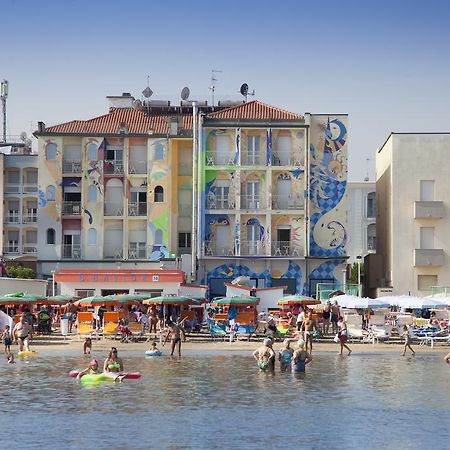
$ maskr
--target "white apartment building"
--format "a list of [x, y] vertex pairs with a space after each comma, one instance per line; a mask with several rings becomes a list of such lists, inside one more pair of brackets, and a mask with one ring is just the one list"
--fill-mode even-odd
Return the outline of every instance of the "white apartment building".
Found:
[[383, 275], [379, 281], [380, 287], [393, 287], [393, 294], [430, 295], [432, 286], [443, 285], [450, 286], [450, 262], [448, 257], [450, 249], [450, 217], [449, 210], [450, 188], [449, 178], [450, 170], [450, 133], [392, 133], [378, 151], [376, 157], [377, 237], [377, 252], [381, 255]]
[[376, 201], [375, 182], [349, 182], [347, 185], [347, 191], [348, 197], [347, 208], [348, 218], [347, 216], [348, 230], [347, 255], [349, 256], [348, 263], [352, 264], [356, 262], [359, 255], [362, 259], [369, 253], [375, 252], [376, 248]]

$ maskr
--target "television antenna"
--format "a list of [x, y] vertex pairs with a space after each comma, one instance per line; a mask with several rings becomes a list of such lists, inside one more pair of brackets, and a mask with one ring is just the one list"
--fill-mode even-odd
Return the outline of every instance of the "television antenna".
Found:
[[249, 87], [247, 83], [243, 83], [240, 88], [240, 92], [243, 97], [245, 98], [245, 102], [247, 102], [248, 95], [253, 96], [255, 95], [255, 91], [249, 92]]
[[369, 166], [371, 159], [372, 158], [366, 158], [366, 177], [364, 178], [364, 182], [368, 182], [370, 181], [369, 172]]
[[3, 143], [7, 141], [6, 135], [7, 131], [6, 132], [7, 126], [7, 117], [6, 104], [6, 100], [8, 96], [8, 91], [9, 85], [8, 81], [4, 79], [4, 80], [1, 81], [1, 85], [0, 96], [2, 104], [3, 120]]
[[221, 70], [212, 69], [211, 72], [211, 83], [209, 89], [211, 90], [212, 94], [212, 106], [214, 106], [214, 103], [215, 99], [214, 99], [216, 87], [216, 83], [218, 80], [218, 78], [216, 78], [216, 74], [219, 73], [223, 73], [223, 71]]

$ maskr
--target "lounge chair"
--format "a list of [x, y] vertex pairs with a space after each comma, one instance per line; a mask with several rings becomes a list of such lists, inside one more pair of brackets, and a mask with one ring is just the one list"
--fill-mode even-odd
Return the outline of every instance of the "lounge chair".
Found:
[[115, 341], [119, 328], [119, 313], [117, 312], [106, 312], [104, 313], [103, 322], [104, 320], [103, 329], [103, 338], [114, 336], [113, 337]]
[[373, 344], [376, 340], [377, 344], [380, 340], [387, 340], [391, 337], [392, 331], [392, 325], [386, 325], [382, 326], [376, 325], [372, 325], [370, 328], [370, 336], [372, 340]]
[[218, 325], [216, 324], [210, 324], [209, 327], [209, 331], [211, 336], [213, 340], [217, 337], [223, 337], [224, 342], [226, 340], [227, 334], [225, 330]]
[[79, 341], [82, 336], [86, 337], [88, 336], [91, 337], [95, 332], [93, 325], [93, 312], [79, 312], [77, 315], [77, 336]]

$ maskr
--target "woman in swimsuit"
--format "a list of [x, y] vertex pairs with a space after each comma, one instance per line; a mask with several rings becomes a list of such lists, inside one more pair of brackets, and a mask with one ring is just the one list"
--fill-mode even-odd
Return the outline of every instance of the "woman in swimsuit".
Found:
[[285, 339], [283, 343], [283, 347], [280, 349], [279, 353], [279, 357], [281, 372], [287, 372], [291, 365], [291, 363], [294, 351], [290, 346], [290, 343], [289, 339]]
[[106, 374], [107, 373], [117, 374], [123, 371], [123, 364], [122, 359], [117, 356], [117, 349], [114, 347], [112, 347], [109, 354], [104, 363], [103, 370]]
[[275, 353], [272, 347], [272, 340], [268, 338], [263, 340], [263, 346], [260, 347], [253, 352], [253, 355], [258, 364], [259, 369], [263, 371], [270, 370], [268, 371], [273, 371], [275, 367]]
[[324, 307], [323, 312], [323, 334], [328, 334], [330, 324], [331, 312], [331, 304], [328, 300]]
[[311, 362], [312, 358], [310, 354], [305, 350], [305, 341], [301, 339], [298, 342], [298, 348], [294, 352], [292, 360], [291, 365], [292, 372], [297, 373], [305, 373], [305, 366]]

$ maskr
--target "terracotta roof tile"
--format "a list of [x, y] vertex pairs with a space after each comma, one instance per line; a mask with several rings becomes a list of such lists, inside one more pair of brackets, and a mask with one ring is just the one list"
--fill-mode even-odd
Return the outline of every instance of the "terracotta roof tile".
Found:
[[[167, 135], [170, 131], [170, 118], [174, 115], [162, 114], [154, 115], [141, 111], [130, 108], [113, 108], [109, 113], [104, 115], [87, 120], [75, 120], [46, 128], [44, 133], [81, 134], [85, 135], [94, 134], [116, 134], [122, 124], [126, 124], [128, 134], [148, 134], [149, 130], [153, 130], [153, 134], [158, 135]], [[192, 114], [181, 115], [181, 131], [191, 132], [192, 128]]]
[[278, 108], [272, 106], [256, 100], [209, 114], [207, 117], [211, 119], [238, 120], [236, 119], [245, 120], [292, 120], [303, 120], [304, 118], [302, 115], [294, 113]]

